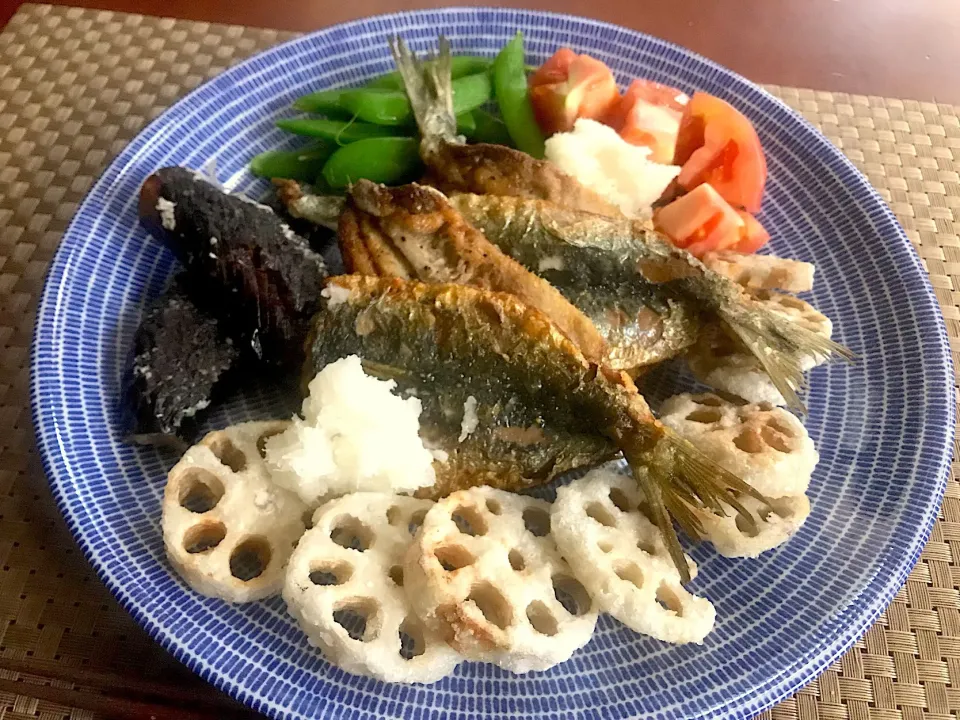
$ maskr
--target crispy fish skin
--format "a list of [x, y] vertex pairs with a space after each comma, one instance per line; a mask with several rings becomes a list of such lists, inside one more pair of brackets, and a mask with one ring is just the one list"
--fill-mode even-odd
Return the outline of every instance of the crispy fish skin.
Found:
[[591, 321], [548, 282], [534, 274], [506, 255], [463, 219], [442, 194], [432, 188], [415, 184], [391, 188], [361, 179], [349, 192], [347, 206], [340, 219], [339, 236], [345, 264], [348, 270], [360, 274], [413, 279], [431, 283], [458, 283], [494, 291], [510, 293], [546, 314], [588, 359], [601, 363], [608, 355], [606, 343]]
[[[696, 536], [699, 525], [688, 506], [720, 508], [731, 490], [756, 495], [748, 485], [708, 460], [656, 420], [629, 377], [587, 360], [574, 344], [543, 314], [509, 294], [488, 292], [464, 285], [429, 285], [417, 282], [350, 275], [330, 279], [326, 292], [330, 299], [315, 317], [309, 338], [305, 377], [311, 377], [329, 362], [351, 354], [359, 355], [372, 370], [415, 388], [435, 388], [438, 393], [453, 393], [457, 403], [465, 392], [473, 396], [481, 407], [503, 402], [503, 414], [490, 415], [500, 428], [549, 428], [553, 431], [602, 438], [606, 453], [617, 447], [635, 469], [646, 468], [648, 472], [637, 472], [678, 568], [687, 567], [670, 520], [670, 514]], [[524, 420], [514, 424], [511, 413], [519, 413]], [[538, 418], [534, 426], [526, 418]]]
[[456, 123], [453, 111], [449, 43], [442, 36], [439, 41], [440, 52], [437, 62], [422, 64], [399, 37], [392, 40], [391, 48], [421, 133], [421, 157], [429, 170], [427, 181], [445, 193], [460, 192], [509, 195], [547, 200], [589, 212], [618, 216], [620, 212], [618, 208], [548, 161], [537, 159], [520, 151], [498, 145], [486, 144], [466, 145], [456, 132]]
[[450, 201], [470, 223], [482, 231], [488, 239], [526, 267], [558, 267], [544, 276], [562, 290], [585, 286], [624, 287], [644, 298], [651, 293], [667, 302], [682, 303], [708, 320], [717, 320], [759, 360], [765, 370], [792, 408], [804, 408], [795, 390], [803, 386], [802, 357], [826, 358], [834, 354], [850, 359], [853, 355], [844, 347], [760, 305], [732, 281], [712, 271], [683, 250], [674, 247], [644, 221], [598, 216], [544, 202], [499, 196], [460, 195]]

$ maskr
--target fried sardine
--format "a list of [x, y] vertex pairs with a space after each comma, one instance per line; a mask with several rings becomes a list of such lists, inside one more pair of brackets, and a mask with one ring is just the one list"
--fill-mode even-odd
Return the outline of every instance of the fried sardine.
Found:
[[421, 134], [420, 154], [428, 170], [428, 182], [446, 193], [465, 192], [484, 194], [512, 195], [548, 200], [590, 212], [619, 216], [619, 209], [552, 163], [504, 146], [483, 143], [467, 145], [457, 133], [452, 97], [451, 60], [449, 43], [442, 35], [439, 40], [439, 57], [435, 62], [421, 63], [400, 37], [391, 40], [391, 48]]
[[[516, 489], [547, 481], [569, 469], [597, 463], [619, 450], [634, 468], [676, 564], [685, 576], [687, 568], [671, 522], [671, 516], [696, 538], [700, 526], [689, 506], [718, 510], [738, 492], [763, 498], [737, 477], [718, 466], [656, 420], [629, 377], [588, 361], [545, 315], [506, 293], [493, 293], [462, 285], [429, 285], [418, 282], [351, 275], [331, 278], [324, 293], [328, 300], [315, 317], [307, 344], [308, 358], [303, 374], [309, 378], [329, 363], [353, 353], [361, 357], [368, 372], [396, 380], [401, 388], [420, 397], [425, 407], [420, 421], [426, 436], [448, 455], [447, 463], [436, 462], [441, 492], [485, 480], [504, 471], [508, 479], [495, 484]], [[516, 449], [504, 462], [490, 464], [486, 457], [497, 454], [498, 440]]]

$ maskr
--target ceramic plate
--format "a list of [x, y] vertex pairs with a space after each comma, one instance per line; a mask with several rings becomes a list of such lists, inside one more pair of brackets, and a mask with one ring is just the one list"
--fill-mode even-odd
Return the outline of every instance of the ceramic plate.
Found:
[[[270, 49], [228, 70], [181, 100], [143, 131], [106, 170], [80, 207], [51, 266], [39, 311], [32, 364], [32, 400], [39, 447], [59, 506], [87, 557], [115, 596], [164, 647], [209, 681], [258, 710], [277, 718], [628, 718], [746, 718], [768, 708], [808, 682], [852, 645], [887, 605], [915, 562], [931, 528], [944, 490], [954, 419], [950, 354], [940, 311], [917, 256], [884, 203], [848, 161], [805, 121], [767, 93], [722, 67], [666, 42], [609, 24], [537, 12], [484, 9], [452, 9], [372, 18], [327, 29]], [[173, 257], [137, 223], [137, 189], [160, 166], [180, 164], [196, 168], [215, 157], [218, 177], [229, 188], [257, 196], [266, 188], [244, 169], [251, 155], [290, 142], [273, 124], [298, 96], [314, 89], [355, 84], [391, 68], [385, 37], [400, 32], [419, 50], [432, 45], [440, 31], [450, 38], [456, 52], [493, 55], [518, 28], [525, 33], [531, 62], [541, 62], [560, 46], [570, 46], [606, 61], [624, 84], [634, 77], [651, 78], [689, 91], [704, 90], [729, 100], [755, 123], [767, 154], [769, 178], [761, 220], [773, 232], [772, 251], [817, 263], [817, 285], [811, 301], [835, 321], [837, 339], [860, 354], [854, 366], [833, 365], [813, 371], [806, 423], [822, 454], [811, 488], [813, 514], [796, 538], [757, 560], [727, 560], [702, 547], [693, 552], [702, 569], [692, 588], [717, 604], [718, 624], [703, 646], [671, 646], [637, 635], [604, 616], [592, 641], [569, 661], [547, 672], [516, 676], [487, 665], [464, 663], [452, 676], [430, 687], [387, 685], [341, 672], [325, 662], [288, 617], [281, 599], [235, 607], [191, 593], [165, 562], [158, 515], [165, 474], [175, 458], [122, 442], [121, 390], [139, 317], [175, 270]], [[252, 390], [210, 416], [209, 426], [288, 411], [277, 396]]]

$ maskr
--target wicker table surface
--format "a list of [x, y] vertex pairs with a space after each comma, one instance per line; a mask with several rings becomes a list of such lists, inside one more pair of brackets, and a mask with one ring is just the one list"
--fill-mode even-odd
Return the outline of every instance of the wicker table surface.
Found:
[[[276, 31], [41, 5], [24, 5], [0, 35], [0, 720], [121, 717], [234, 717], [248, 714], [186, 671], [141, 631], [98, 581], [71, 538], [53, 502], [35, 450], [28, 406], [29, 352], [36, 305], [46, 268], [80, 199], [108, 162], [143, 126], [184, 93], [238, 60], [291, 36]], [[920, 561], [890, 607], [854, 648], [811, 684], [764, 716], [779, 719], [945, 720], [960, 715], [960, 482], [955, 474], [948, 486], [942, 513]], [[960, 350], [960, 125], [958, 107], [780, 87], [767, 87], [821, 129], [861, 169], [890, 204], [923, 259], [944, 312], [950, 337]]]

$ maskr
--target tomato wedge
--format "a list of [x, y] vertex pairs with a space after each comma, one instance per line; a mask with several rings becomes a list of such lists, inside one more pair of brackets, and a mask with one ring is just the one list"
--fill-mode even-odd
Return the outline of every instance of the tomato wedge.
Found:
[[679, 130], [673, 162], [683, 167], [677, 182], [689, 191], [703, 183], [709, 183], [726, 200], [735, 207], [741, 207], [752, 213], [759, 211], [767, 175], [766, 161], [757, 133], [748, 119], [724, 100], [699, 92], [694, 94], [684, 111]]
[[755, 252], [765, 245], [770, 240], [770, 235], [763, 226], [753, 215], [741, 210], [737, 211], [744, 223], [744, 227], [741, 228], [740, 237], [737, 243], [729, 247], [729, 249], [737, 252], [750, 254]]
[[610, 108], [619, 98], [616, 82], [610, 69], [602, 62], [586, 55], [578, 55], [568, 48], [560, 48], [530, 79], [530, 98], [537, 121], [544, 133], [548, 135], [571, 130], [577, 118], [601, 119], [609, 112]]
[[651, 148], [651, 161], [667, 164], [671, 163], [674, 156], [676, 141], [684, 108], [689, 99], [677, 89], [650, 81], [637, 79], [633, 81], [627, 91], [613, 106], [604, 121], [618, 132], [623, 139], [632, 144]]
[[669, 237], [675, 246], [688, 250], [692, 254], [700, 258], [706, 252], [728, 248], [739, 242], [741, 238], [741, 231], [745, 225], [744, 219], [709, 185], [703, 184], [658, 210], [653, 216], [655, 227]]

